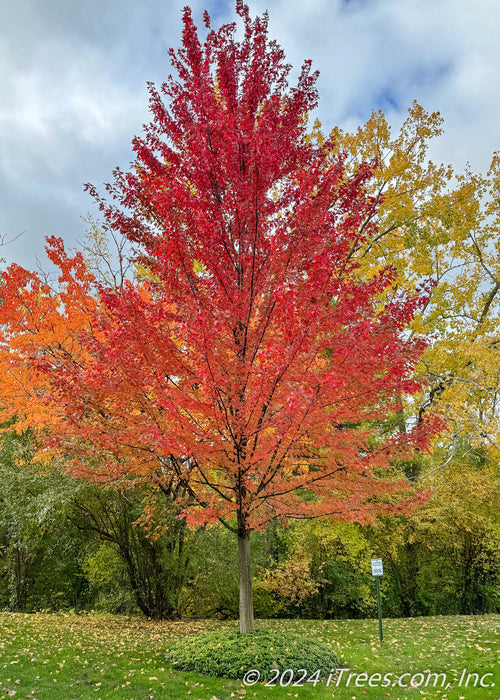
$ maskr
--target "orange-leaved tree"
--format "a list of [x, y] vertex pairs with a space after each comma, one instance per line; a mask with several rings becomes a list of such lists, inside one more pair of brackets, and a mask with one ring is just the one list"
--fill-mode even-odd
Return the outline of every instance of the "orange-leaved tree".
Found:
[[[189, 10], [184, 11], [183, 48], [170, 54], [177, 78], [170, 77], [160, 90], [150, 85], [152, 122], [134, 142], [136, 160], [129, 173], [117, 172], [105, 200], [93, 188], [108, 226], [134, 244], [143, 273], [138, 280], [97, 292], [79, 257], [70, 260], [53, 240], [51, 256], [63, 268], [63, 300], [15, 268], [4, 276], [4, 305], [0, 310], [5, 342], [17, 358], [11, 374], [29, 372], [33, 396], [57, 419], [65, 448], [80, 456], [75, 472], [152, 475], [166, 488], [176, 483], [175, 495], [191, 523], [221, 522], [238, 536], [240, 574], [240, 631], [253, 629], [249, 532], [265, 527], [273, 518], [328, 516], [367, 522], [377, 513], [403, 508], [414, 498], [400, 482], [382, 473], [394, 459], [426, 444], [424, 424], [415, 431], [379, 431], [376, 426], [398, 408], [401, 395], [412, 395], [421, 388], [412, 373], [425, 343], [404, 333], [426, 293], [399, 294], [391, 268], [379, 270], [370, 278], [359, 272], [352, 252], [375, 231], [370, 223], [376, 202], [368, 193], [371, 168], [363, 165], [351, 177], [330, 144], [314, 145], [307, 136], [307, 114], [317, 103], [316, 78], [306, 61], [294, 88], [288, 86], [289, 67], [279, 46], [267, 37], [267, 16], [252, 20], [243, 2], [235, 6], [245, 28], [238, 42], [233, 23], [214, 30], [206, 13], [207, 37], [201, 44]], [[34, 311], [47, 293], [58, 320]], [[56, 325], [64, 337], [50, 339], [46, 324]], [[79, 319], [66, 336], [62, 330], [72, 317]]]

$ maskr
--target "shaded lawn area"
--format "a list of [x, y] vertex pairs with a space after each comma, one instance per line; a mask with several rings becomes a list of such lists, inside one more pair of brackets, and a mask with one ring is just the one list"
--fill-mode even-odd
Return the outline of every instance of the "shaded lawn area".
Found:
[[[304, 679], [300, 685], [280, 686], [279, 675], [274, 686], [255, 685], [246, 687], [243, 682], [203, 677], [197, 674], [176, 672], [165, 664], [164, 657], [169, 646], [180, 637], [216, 629], [236, 629], [236, 622], [190, 621], [156, 623], [139, 618], [99, 615], [0, 613], [0, 699], [12, 697], [45, 700], [69, 700], [81, 698], [132, 700], [160, 699], [227, 700], [240, 697], [279, 700], [286, 698], [360, 700], [364, 698], [402, 700], [411, 698], [459, 700], [500, 699], [500, 615], [438, 617], [384, 620], [384, 642], [379, 644], [377, 620], [308, 621], [298, 620], [257, 621], [257, 627], [289, 634], [301, 634], [328, 643], [340, 656], [346, 670], [338, 680], [338, 675], [315, 684]], [[446, 674], [446, 686], [442, 677], [428, 677], [429, 673]], [[289, 683], [289, 674], [283, 674], [282, 683]], [[408, 687], [413, 676], [418, 687]], [[391, 674], [383, 686], [385, 674]]]

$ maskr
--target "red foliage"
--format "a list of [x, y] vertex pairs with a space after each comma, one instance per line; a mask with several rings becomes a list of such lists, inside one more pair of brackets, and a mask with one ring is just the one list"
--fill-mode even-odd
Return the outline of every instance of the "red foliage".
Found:
[[[0, 311], [5, 341], [18, 359], [14, 373], [30, 372], [29, 392], [51, 412], [63, 446], [106, 461], [101, 474], [92, 459], [82, 459], [78, 468], [90, 475], [151, 474], [165, 482], [183, 485], [185, 512], [194, 523], [237, 516], [239, 530], [261, 528], [272, 518], [328, 514], [362, 521], [395, 504], [402, 484], [380, 478], [381, 469], [425, 443], [422, 429], [412, 445], [411, 433], [379, 436], [372, 425], [397, 409], [399, 397], [420, 390], [412, 371], [423, 348], [422, 341], [405, 337], [404, 328], [423, 299], [384, 294], [395, 282], [390, 268], [369, 280], [359, 278], [351, 253], [361, 240], [373, 234], [371, 222], [375, 204], [364, 190], [371, 168], [360, 168], [355, 178], [346, 176], [342, 157], [329, 155], [329, 145], [319, 146], [307, 138], [307, 114], [317, 104], [316, 77], [306, 61], [295, 87], [288, 87], [283, 51], [267, 37], [267, 16], [251, 20], [246, 5], [236, 3], [244, 25], [243, 39], [237, 42], [233, 23], [214, 31], [205, 15], [209, 34], [201, 44], [189, 10], [185, 10], [182, 49], [170, 55], [179, 79], [171, 78], [158, 90], [150, 84], [152, 122], [134, 143], [137, 159], [131, 172], [116, 171], [114, 184], [108, 188], [112, 203], [97, 197], [108, 224], [138, 246], [138, 259], [149, 271], [148, 279], [101, 292], [98, 301], [92, 295], [90, 277], [52, 241], [52, 257], [62, 266], [66, 298], [60, 301], [35, 285], [27, 288], [17, 267], [6, 274], [5, 305]], [[43, 297], [51, 298], [54, 336], [47, 335], [48, 316], [36, 311]]]

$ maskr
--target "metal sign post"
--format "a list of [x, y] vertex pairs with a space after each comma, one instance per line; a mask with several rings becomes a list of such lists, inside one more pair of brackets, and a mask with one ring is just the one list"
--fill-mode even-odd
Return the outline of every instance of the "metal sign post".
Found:
[[380, 586], [380, 578], [383, 574], [383, 570], [382, 559], [371, 559], [372, 570], [372, 574], [375, 578], [376, 584], [377, 606], [378, 610], [379, 632], [379, 636], [381, 643], [383, 640], [382, 617], [381, 607]]

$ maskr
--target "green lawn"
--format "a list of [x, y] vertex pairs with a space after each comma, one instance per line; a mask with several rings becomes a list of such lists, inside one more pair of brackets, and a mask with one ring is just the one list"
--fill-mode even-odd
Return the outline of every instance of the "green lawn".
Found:
[[[210, 621], [153, 623], [141, 619], [91, 615], [36, 614], [32, 615], [1, 613], [0, 618], [0, 699], [11, 697], [44, 700], [70, 700], [80, 698], [133, 700], [158, 699], [226, 700], [239, 697], [280, 700], [284, 698], [359, 700], [366, 698], [394, 700], [444, 698], [448, 700], [500, 699], [500, 666], [498, 662], [500, 615], [384, 620], [384, 642], [379, 644], [377, 620], [314, 621], [278, 620], [257, 622], [259, 626], [279, 631], [284, 635], [292, 632], [314, 637], [332, 645], [342, 658], [345, 671], [340, 680], [323, 678], [320, 683], [309, 682], [287, 687], [257, 685], [244, 687], [243, 682], [209, 678], [174, 671], [166, 666], [163, 659], [168, 645], [181, 636], [218, 628], [234, 628], [235, 624]], [[413, 676], [417, 688], [408, 687]], [[286, 683], [290, 678], [284, 673], [281, 682]], [[446, 673], [446, 679], [443, 687], [444, 676], [429, 676]], [[485, 687], [478, 687], [481, 679]]]

